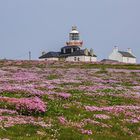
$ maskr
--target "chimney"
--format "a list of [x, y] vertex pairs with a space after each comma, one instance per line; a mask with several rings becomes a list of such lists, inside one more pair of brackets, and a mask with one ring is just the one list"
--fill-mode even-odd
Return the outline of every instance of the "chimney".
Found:
[[119, 49], [116, 45], [113, 50], [114, 52], [118, 52], [119, 50]]
[[87, 57], [88, 55], [88, 51], [87, 47], [84, 51], [84, 53]]
[[94, 54], [94, 52], [92, 48], [90, 50], [90, 55], [93, 56]]
[[128, 52], [131, 54], [132, 54], [132, 49], [130, 48], [128, 48], [127, 51]]
[[44, 51], [43, 50], [42, 55], [45, 55], [47, 53]]

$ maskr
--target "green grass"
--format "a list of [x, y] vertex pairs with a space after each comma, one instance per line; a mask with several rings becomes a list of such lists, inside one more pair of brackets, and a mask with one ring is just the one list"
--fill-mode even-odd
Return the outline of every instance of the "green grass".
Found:
[[[47, 140], [47, 139], [49, 140], [50, 136], [51, 135], [48, 135], [45, 129], [42, 128], [42, 127], [30, 125], [15, 125], [15, 126], [8, 128], [4, 129], [0, 129], [0, 138], [7, 138], [11, 140]], [[41, 131], [47, 134], [46, 135], [47, 136], [39, 136], [41, 135], [37, 134], [37, 131]]]
[[60, 135], [58, 138], [58, 140], [86, 140], [87, 138], [87, 140], [92, 136], [86, 136], [85, 134], [85, 136], [81, 134], [76, 130], [72, 128], [62, 127], [61, 126]]
[[49, 80], [58, 79], [60, 77], [58, 75], [52, 74], [48, 76], [47, 79]]
[[32, 96], [28, 94], [23, 92], [4, 92], [0, 93], [1, 96], [5, 97], [18, 98], [23, 98]]

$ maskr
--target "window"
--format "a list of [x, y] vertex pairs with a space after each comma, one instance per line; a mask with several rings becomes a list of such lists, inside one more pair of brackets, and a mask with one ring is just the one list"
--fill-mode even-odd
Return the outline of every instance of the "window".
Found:
[[76, 48], [73, 48], [73, 52], [77, 51], [76, 50]]
[[61, 51], [62, 55], [64, 52], [62, 48]]
[[71, 53], [71, 49], [69, 48], [67, 49], [66, 50], [67, 55], [68, 54]]
[[129, 63], [129, 58], [127, 58], [127, 62]]
[[79, 34], [71, 34], [70, 38], [71, 36], [71, 40], [79, 40]]

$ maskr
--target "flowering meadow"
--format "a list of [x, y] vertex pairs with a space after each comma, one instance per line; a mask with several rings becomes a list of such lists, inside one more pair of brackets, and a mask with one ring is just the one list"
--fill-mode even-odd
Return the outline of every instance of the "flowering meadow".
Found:
[[140, 65], [109, 64], [95, 63], [97, 64], [87, 63], [52, 62], [40, 61], [15, 61], [1, 60], [0, 63], [0, 140], [67, 140], [140, 140]]

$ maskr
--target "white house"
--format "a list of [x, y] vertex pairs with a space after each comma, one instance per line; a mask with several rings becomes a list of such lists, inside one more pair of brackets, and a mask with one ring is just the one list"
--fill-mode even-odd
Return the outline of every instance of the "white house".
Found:
[[115, 60], [119, 62], [128, 63], [135, 64], [136, 62], [136, 58], [132, 52], [132, 51], [129, 47], [129, 49], [126, 50], [128, 51], [119, 51], [119, 48], [118, 47], [114, 47], [113, 52], [109, 55], [109, 59], [111, 60]]

